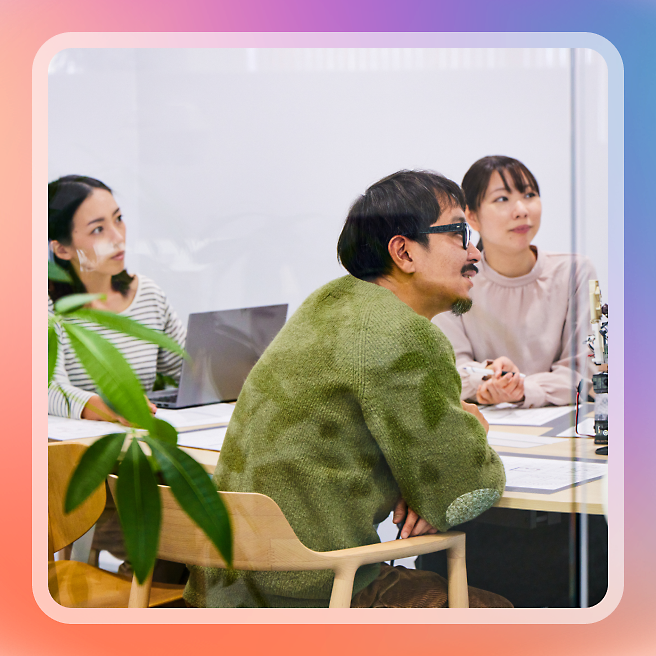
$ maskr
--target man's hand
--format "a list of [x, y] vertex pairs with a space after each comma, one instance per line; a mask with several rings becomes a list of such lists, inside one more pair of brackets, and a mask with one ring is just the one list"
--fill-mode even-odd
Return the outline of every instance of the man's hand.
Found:
[[461, 400], [462, 409], [471, 414], [477, 418], [484, 428], [486, 433], [489, 431], [489, 424], [485, 418], [476, 404], [471, 404]]
[[[524, 380], [519, 374], [519, 368], [508, 358], [503, 356], [491, 362], [486, 368], [490, 368], [490, 378], [483, 381], [477, 390], [476, 398], [478, 403], [492, 405], [504, 402], [519, 402], [523, 400], [524, 396]], [[508, 372], [502, 376], [502, 371]]]
[[398, 525], [405, 517], [405, 522], [400, 535], [401, 539], [427, 534], [436, 534], [438, 531], [425, 520], [419, 517], [415, 511], [409, 508], [403, 498], [400, 498], [396, 505], [393, 515], [393, 523]]

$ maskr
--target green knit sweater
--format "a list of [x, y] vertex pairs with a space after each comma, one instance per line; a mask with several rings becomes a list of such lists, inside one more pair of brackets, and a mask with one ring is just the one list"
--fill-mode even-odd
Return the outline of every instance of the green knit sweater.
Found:
[[[251, 372], [241, 392], [225, 438], [214, 480], [219, 490], [257, 492], [268, 495], [278, 503], [301, 542], [313, 550], [326, 551], [380, 542], [374, 526], [389, 514], [399, 496], [432, 525], [443, 531], [480, 514], [500, 498], [506, 481], [501, 461], [487, 443], [485, 431], [477, 419], [462, 409], [460, 402], [460, 381], [451, 344], [435, 325], [415, 312], [385, 288], [347, 276], [329, 283], [309, 296], [276, 337]], [[194, 606], [232, 607], [265, 605], [279, 607], [327, 607], [333, 580], [332, 572], [231, 572], [193, 567], [184, 597]], [[361, 566], [355, 577], [354, 594], [376, 579], [380, 565]]]

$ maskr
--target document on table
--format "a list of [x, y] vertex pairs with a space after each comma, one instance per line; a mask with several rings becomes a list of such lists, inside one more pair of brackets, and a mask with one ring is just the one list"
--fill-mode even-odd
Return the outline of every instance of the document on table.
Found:
[[607, 463], [601, 462], [574, 461], [567, 459], [555, 459], [500, 455], [506, 474], [506, 491], [541, 493], [546, 494], [560, 491], [575, 485], [580, 484], [601, 478], [607, 471]]
[[525, 408], [508, 407], [508, 404], [500, 404], [496, 406], [480, 408], [483, 415], [489, 424], [512, 425], [535, 426], [542, 426], [574, 410], [574, 406], [554, 406], [548, 407], [523, 409]]
[[[590, 417], [579, 421], [578, 428], [578, 433], [582, 434], [582, 436], [593, 436], [595, 432], [594, 423], [594, 417]], [[571, 426], [564, 431], [558, 434], [559, 437], [580, 437], [577, 434], [574, 426]]]
[[185, 447], [192, 447], [216, 451], [220, 451], [227, 430], [227, 426], [201, 430], [181, 432], [178, 436], [178, 446]]
[[126, 427], [116, 423], [83, 419], [72, 419], [48, 415], [48, 438], [56, 440], [69, 440], [103, 436], [113, 433], [126, 432]]
[[491, 431], [488, 434], [488, 443], [493, 446], [511, 447], [518, 448], [528, 448], [552, 444], [563, 441], [558, 437], [549, 437], [526, 434]]
[[[219, 403], [210, 405], [178, 410], [158, 409], [155, 416], [168, 422], [181, 432], [208, 426], [227, 426], [235, 406], [227, 403]], [[69, 440], [93, 437], [98, 437], [119, 432], [126, 432], [127, 428], [120, 424], [116, 423], [83, 419], [79, 420], [48, 415], [48, 438], [56, 440]]]
[[183, 431], [208, 426], [228, 425], [235, 407], [233, 404], [225, 403], [219, 403], [177, 410], [167, 409], [158, 409], [155, 416], [168, 422], [180, 431]]

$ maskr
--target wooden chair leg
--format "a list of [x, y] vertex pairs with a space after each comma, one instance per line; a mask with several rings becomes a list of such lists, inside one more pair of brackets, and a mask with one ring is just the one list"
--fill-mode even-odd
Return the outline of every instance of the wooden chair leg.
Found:
[[130, 608], [148, 608], [149, 603], [153, 572], [151, 571], [149, 575], [143, 584], [139, 584], [135, 574], [133, 575], [128, 606]]
[[88, 564], [95, 567], [99, 568], [99, 555], [100, 551], [95, 548], [91, 548], [89, 552]]
[[469, 608], [468, 590], [465, 553], [465, 538], [464, 534], [458, 544], [453, 546], [447, 550], [447, 568], [448, 590], [448, 606], [451, 608]]
[[331, 608], [350, 608], [353, 589], [354, 578], [357, 568], [345, 568], [336, 571], [329, 606]]
[[61, 560], [70, 560], [71, 558], [73, 545], [72, 544], [65, 547], [57, 553], [59, 554], [58, 559]]
[[86, 533], [73, 543], [70, 556], [70, 560], [74, 560], [80, 562], [89, 563], [94, 534], [95, 534], [95, 525]]

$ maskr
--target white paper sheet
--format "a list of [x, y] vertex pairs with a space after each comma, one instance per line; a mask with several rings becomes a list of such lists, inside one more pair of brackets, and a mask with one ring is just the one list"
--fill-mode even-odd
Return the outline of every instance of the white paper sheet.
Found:
[[209, 405], [177, 410], [167, 409], [158, 409], [155, 416], [168, 422], [176, 428], [180, 430], [203, 426], [227, 425], [229, 422], [235, 407], [233, 404], [223, 403]]
[[223, 427], [194, 431], [190, 431], [179, 433], [178, 438], [178, 446], [191, 447], [199, 448], [216, 451], [220, 451], [227, 430], [227, 426]]
[[490, 431], [488, 434], [488, 441], [490, 445], [497, 446], [519, 448], [528, 448], [553, 444], [558, 442], [562, 442], [562, 438], [557, 437], [535, 436], [535, 435], [504, 432]]
[[[588, 436], [593, 436], [595, 431], [594, 426], [594, 418], [586, 418], [579, 421], [578, 428], [578, 432]], [[578, 436], [573, 425], [557, 435], [560, 437], [576, 437]]]
[[501, 404], [497, 406], [481, 408], [482, 414], [490, 424], [505, 425], [542, 426], [568, 413], [574, 409], [574, 406], [555, 406], [540, 408], [531, 408], [529, 409], [510, 407], [506, 404]]
[[500, 455], [506, 472], [506, 490], [512, 491], [547, 492], [553, 492], [567, 488], [574, 484], [590, 481], [603, 476], [607, 471], [607, 462], [584, 462], [561, 459], [553, 459]]
[[69, 440], [103, 436], [113, 433], [126, 432], [126, 428], [120, 424], [101, 421], [71, 419], [48, 415], [48, 438], [56, 440]]
[[[201, 407], [178, 410], [162, 409], [157, 410], [156, 416], [170, 423], [180, 432], [202, 426], [227, 426], [235, 406], [232, 404], [220, 403]], [[57, 440], [69, 440], [93, 437], [98, 437], [117, 432], [126, 432], [127, 428], [117, 423], [87, 420], [81, 420], [59, 417], [48, 415], [48, 437]]]

